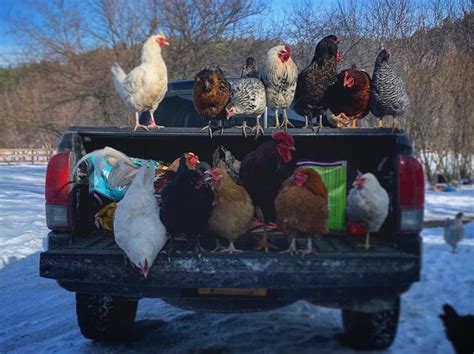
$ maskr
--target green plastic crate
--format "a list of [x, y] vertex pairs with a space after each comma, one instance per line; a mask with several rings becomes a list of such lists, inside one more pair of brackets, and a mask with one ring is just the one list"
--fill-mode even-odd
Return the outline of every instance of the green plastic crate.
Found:
[[311, 168], [318, 172], [321, 176], [328, 190], [328, 202], [329, 214], [328, 227], [330, 230], [343, 231], [346, 227], [345, 220], [347, 173], [347, 161], [341, 161], [329, 163], [324, 163], [309, 161], [302, 161], [297, 164], [300, 167]]

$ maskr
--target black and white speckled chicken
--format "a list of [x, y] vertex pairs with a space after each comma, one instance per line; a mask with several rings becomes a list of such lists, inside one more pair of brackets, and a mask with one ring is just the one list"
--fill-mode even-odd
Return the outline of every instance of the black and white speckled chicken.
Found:
[[215, 150], [212, 156], [213, 167], [223, 167], [227, 172], [232, 179], [236, 182], [238, 181], [241, 162], [233, 156], [233, 154], [223, 146], [218, 146]]
[[[375, 63], [374, 71], [372, 77], [370, 110], [379, 120], [379, 127], [383, 126], [382, 119], [386, 116], [391, 116], [395, 119], [405, 113], [409, 105], [409, 99], [405, 84], [399, 75], [396, 74], [389, 59], [390, 59], [391, 55], [389, 51], [384, 49], [378, 53]], [[395, 128], [395, 122], [393, 126]]]
[[[287, 45], [280, 45], [272, 48], [267, 52], [266, 57], [260, 69], [260, 77], [266, 89], [266, 96], [267, 106], [275, 112], [275, 128], [283, 127], [287, 129], [288, 124], [292, 124], [288, 121], [287, 110], [293, 100], [296, 87], [298, 73], [296, 65], [291, 58], [292, 49]], [[279, 108], [283, 110], [283, 120], [280, 127], [278, 113]]]
[[246, 60], [246, 64], [243, 66], [241, 74], [241, 78], [258, 78], [259, 76], [258, 72], [256, 68], [255, 59], [252, 57], [248, 57]]
[[243, 125], [241, 126], [244, 136], [247, 137], [247, 130], [246, 117], [256, 117], [256, 126], [250, 130], [255, 132], [256, 139], [261, 131], [263, 135], [263, 130], [260, 124], [260, 118], [265, 111], [266, 99], [265, 88], [261, 80], [254, 78], [243, 78], [232, 84], [231, 89], [231, 95], [230, 100], [226, 108], [227, 112], [227, 117], [229, 118], [233, 116], [243, 116]]
[[334, 35], [330, 35], [323, 38], [316, 46], [314, 56], [311, 62], [298, 76], [297, 85], [293, 105], [293, 109], [299, 114], [305, 117], [305, 128], [312, 127], [312, 119], [314, 115], [319, 115], [319, 126], [321, 126], [322, 118], [322, 114], [326, 111], [327, 107], [324, 101], [327, 89], [336, 81], [337, 73], [337, 64], [340, 60], [340, 56], [337, 45], [340, 41], [338, 37]]

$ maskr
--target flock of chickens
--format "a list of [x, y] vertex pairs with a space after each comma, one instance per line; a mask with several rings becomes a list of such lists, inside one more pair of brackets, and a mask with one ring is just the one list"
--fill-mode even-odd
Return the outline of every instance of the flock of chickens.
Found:
[[[295, 166], [292, 153], [295, 149], [294, 137], [285, 132], [273, 133], [272, 139], [265, 141], [239, 161], [227, 150], [221, 146], [217, 148], [213, 156], [212, 167], [193, 153], [185, 153], [169, 166], [156, 166], [155, 161], [142, 161], [140, 168], [127, 155], [109, 147], [94, 151], [82, 158], [76, 165], [75, 170], [85, 161], [92, 161], [94, 173], [101, 173], [104, 164], [112, 165], [112, 169], [108, 175], [109, 188], [127, 187], [125, 195], [119, 202], [113, 218], [113, 228], [116, 242], [145, 277], [158, 254], [168, 241], [166, 253], [170, 254], [174, 237], [195, 237], [196, 252], [200, 255], [203, 251], [199, 243], [199, 234], [209, 233], [228, 240], [228, 247], [224, 248], [217, 242], [215, 251], [232, 253], [243, 252], [235, 247], [235, 241], [246, 235], [255, 223], [264, 228], [258, 249], [267, 252], [274, 247], [267, 238], [267, 229], [278, 228], [289, 238], [290, 246], [285, 252], [291, 255], [301, 254], [306, 255], [315, 254], [312, 238], [328, 234], [328, 191], [320, 175], [313, 169]], [[366, 233], [366, 249], [370, 248], [369, 239], [370, 232], [378, 231], [388, 214], [389, 200], [387, 193], [371, 173], [358, 174], [347, 197], [346, 212], [348, 221], [360, 226]], [[299, 237], [307, 237], [307, 247], [303, 250], [297, 250], [295, 239]], [[159, 205], [155, 194], [162, 196]]]
[[[292, 49], [287, 45], [278, 45], [268, 51], [262, 64], [257, 71], [253, 57], [248, 57], [240, 79], [232, 83], [227, 80], [219, 67], [202, 69], [194, 78], [193, 103], [198, 114], [210, 122], [204, 127], [212, 138], [211, 122], [220, 120], [222, 132], [224, 121], [236, 115], [244, 117], [242, 132], [246, 137], [249, 130], [255, 133], [256, 139], [263, 130], [259, 121], [267, 106], [275, 112], [275, 128], [287, 128], [292, 125], [288, 119], [287, 110], [290, 106], [306, 120], [305, 128], [313, 128], [313, 117], [319, 117], [318, 132], [322, 124], [322, 116], [326, 114], [330, 122], [338, 127], [356, 127], [358, 121], [372, 112], [379, 120], [379, 127], [383, 126], [382, 118], [386, 116], [398, 117], [407, 110], [409, 103], [407, 92], [403, 81], [394, 71], [390, 61], [390, 52], [384, 49], [377, 55], [372, 79], [367, 72], [357, 69], [355, 65], [338, 73], [337, 64], [342, 60], [338, 50], [339, 38], [333, 34], [323, 38], [316, 46], [314, 56], [310, 64], [299, 73], [296, 65], [292, 59]], [[161, 54], [161, 49], [170, 42], [162, 33], [148, 39], [142, 48], [142, 63], [127, 75], [116, 62], [112, 68], [116, 89], [128, 106], [135, 111], [135, 128], [163, 128], [155, 123], [153, 114], [164, 97], [167, 90], [167, 69]], [[138, 113], [149, 110], [152, 121], [148, 127], [139, 124]], [[256, 118], [256, 125], [251, 129], [246, 122], [247, 117]], [[281, 124], [278, 112], [281, 108], [283, 114]]]

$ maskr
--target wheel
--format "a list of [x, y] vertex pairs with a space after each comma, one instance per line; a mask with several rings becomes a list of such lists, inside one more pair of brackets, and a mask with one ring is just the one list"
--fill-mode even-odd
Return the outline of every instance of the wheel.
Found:
[[76, 293], [76, 308], [77, 318], [80, 330], [84, 337], [95, 340], [110, 340], [127, 339], [132, 333], [134, 323], [137, 310], [138, 300], [115, 296]]
[[398, 296], [392, 308], [388, 310], [372, 313], [359, 312], [347, 310], [342, 310], [342, 316], [344, 332], [344, 343], [355, 349], [370, 350], [387, 349], [393, 342], [396, 335], [398, 325], [400, 310], [400, 299]]

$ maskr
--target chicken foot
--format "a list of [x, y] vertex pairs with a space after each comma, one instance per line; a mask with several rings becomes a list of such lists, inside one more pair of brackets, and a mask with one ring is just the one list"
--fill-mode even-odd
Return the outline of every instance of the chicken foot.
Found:
[[249, 127], [246, 122], [246, 118], [243, 119], [243, 124], [240, 126], [235, 126], [235, 128], [239, 128], [242, 129], [242, 132], [245, 138], [247, 138], [247, 130], [253, 131], [251, 130], [253, 129]]
[[268, 253], [270, 248], [277, 249], [277, 247], [272, 245], [268, 242], [267, 233], [268, 226], [264, 218], [263, 213], [260, 207], [256, 207], [256, 210], [257, 216], [263, 223], [264, 229], [263, 234], [258, 247], [257, 246], [256, 250], [263, 250]]
[[136, 131], [138, 128], [142, 128], [148, 131], [149, 130], [148, 127], [139, 123], [139, 113], [137, 112], [135, 112], [135, 122], [134, 129], [132, 130]]
[[224, 253], [230, 253], [228, 254], [237, 253], [242, 253], [243, 251], [236, 248], [233, 241], [229, 241], [229, 247], [224, 249], [219, 252]]
[[370, 244], [370, 232], [367, 232], [366, 235], [365, 243], [364, 244], [360, 244], [357, 246], [361, 246], [364, 247], [367, 252], [369, 250], [375, 247], [371, 245]]
[[195, 236], [195, 251], [198, 255], [198, 257], [201, 257], [201, 254], [205, 252], [206, 251], [201, 245], [199, 241], [199, 234], [198, 232]]
[[299, 252], [296, 246], [296, 238], [294, 237], [293, 236], [289, 247], [287, 250], [280, 252], [282, 254], [296, 255], [301, 252]]
[[319, 133], [321, 128], [323, 127], [322, 118], [322, 114], [319, 114], [319, 118], [317, 130], [315, 130]]
[[148, 127], [149, 128], [159, 129], [164, 128], [164, 126], [158, 125], [156, 123], [154, 118], [154, 114], [155, 110], [151, 110], [149, 111], [150, 115], [150, 123]]
[[308, 236], [307, 239], [307, 247], [302, 253], [303, 256], [308, 255], [314, 255], [317, 253], [313, 245], [312, 238], [312, 236]]
[[280, 125], [278, 112], [278, 108], [274, 110], [275, 114], [275, 126], [271, 128], [277, 129], [281, 127]]
[[201, 131], [206, 130], [208, 131], [208, 134], [211, 139], [213, 138], [213, 134], [211, 124], [211, 120], [209, 120], [208, 125], [207, 125], [201, 129]]
[[282, 127], [283, 127], [286, 132], [289, 124], [291, 127], [295, 127], [294, 126], [289, 120], [287, 115], [287, 111], [285, 107], [283, 110], [283, 120], [281, 126]]
[[258, 116], [257, 118], [256, 116], [256, 124], [252, 129], [251, 127], [251, 132], [255, 131], [255, 139], [257, 139], [259, 135], [260, 130], [261, 132], [261, 134], [264, 135], [264, 131], [261, 125], [260, 124], [260, 117], [262, 116]]
[[314, 130], [313, 123], [313, 119], [312, 114], [308, 115], [305, 115], [305, 124], [303, 128], [304, 129], [310, 129]]

